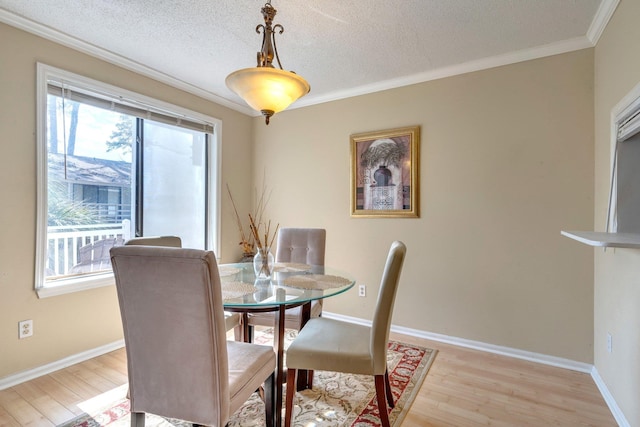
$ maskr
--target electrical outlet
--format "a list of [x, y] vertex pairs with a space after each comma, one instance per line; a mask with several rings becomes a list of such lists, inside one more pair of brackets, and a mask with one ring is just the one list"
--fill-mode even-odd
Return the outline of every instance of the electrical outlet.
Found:
[[33, 335], [33, 320], [25, 320], [19, 322], [19, 339], [21, 339], [29, 337]]
[[607, 350], [610, 354], [612, 351], [612, 335], [609, 333], [607, 333]]
[[366, 286], [367, 285], [361, 284], [358, 289], [358, 295], [361, 297], [366, 297]]

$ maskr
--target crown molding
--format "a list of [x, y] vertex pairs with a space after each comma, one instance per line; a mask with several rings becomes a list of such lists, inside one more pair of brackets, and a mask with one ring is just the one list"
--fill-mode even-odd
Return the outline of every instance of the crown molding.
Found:
[[485, 58], [399, 78], [329, 93], [325, 95], [314, 97], [315, 96], [306, 97], [296, 102], [290, 109], [298, 108], [382, 91], [454, 76], [493, 68], [564, 53], [594, 47], [587, 37], [583, 36], [533, 48]]
[[[603, 0], [589, 29], [587, 35], [554, 43], [477, 60], [402, 77], [332, 92], [322, 95], [315, 96], [311, 94], [295, 102], [288, 110], [290, 110], [343, 99], [397, 88], [492, 68], [593, 47], [602, 33], [617, 7], [619, 0]], [[258, 117], [259, 113], [246, 106], [227, 99], [106, 50], [4, 10], [0, 10], [0, 21], [36, 35], [161, 82], [216, 103], [249, 116]]]
[[46, 26], [24, 18], [0, 8], [0, 21], [17, 28], [43, 38], [81, 52], [112, 64], [155, 80], [181, 90], [247, 115], [251, 115], [255, 112], [248, 107], [241, 105], [198, 87], [116, 54]]
[[587, 32], [587, 38], [589, 39], [593, 46], [595, 46], [614, 13], [618, 5], [620, 0], [603, 0]]

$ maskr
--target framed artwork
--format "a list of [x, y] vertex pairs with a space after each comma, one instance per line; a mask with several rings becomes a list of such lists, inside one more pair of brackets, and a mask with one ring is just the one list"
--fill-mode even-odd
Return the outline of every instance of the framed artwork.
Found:
[[393, 218], [402, 217], [415, 218], [419, 217], [418, 195], [419, 171], [419, 152], [420, 130], [418, 126], [355, 134], [350, 136], [351, 154], [351, 217], [374, 217]]

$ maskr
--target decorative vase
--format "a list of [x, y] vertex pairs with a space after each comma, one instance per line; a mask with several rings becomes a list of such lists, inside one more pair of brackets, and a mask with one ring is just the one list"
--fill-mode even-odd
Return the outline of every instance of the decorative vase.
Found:
[[253, 259], [253, 263], [255, 275], [258, 280], [270, 279], [273, 271], [274, 257], [271, 253], [269, 247], [259, 249]]

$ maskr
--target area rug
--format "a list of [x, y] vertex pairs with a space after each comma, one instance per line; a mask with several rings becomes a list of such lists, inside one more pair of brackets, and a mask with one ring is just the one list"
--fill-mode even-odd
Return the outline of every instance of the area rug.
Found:
[[[356, 375], [321, 371], [316, 371], [314, 375], [313, 389], [296, 393], [294, 400], [293, 425], [297, 427], [317, 426], [348, 427], [380, 426], [373, 376]], [[389, 414], [390, 424], [396, 427], [400, 426], [425, 378], [437, 352], [431, 349], [390, 340], [387, 355], [391, 388], [396, 404]], [[130, 425], [129, 402], [126, 398], [126, 384], [117, 392], [112, 392], [110, 396], [113, 400], [99, 409], [94, 407], [75, 419], [61, 426], [67, 427], [97, 427], [102, 426], [125, 427]], [[256, 392], [230, 419], [227, 427], [243, 427], [264, 426], [264, 405]], [[146, 427], [186, 427], [192, 425], [185, 422], [147, 414], [146, 419]], [[268, 329], [256, 335], [255, 343], [272, 343], [272, 331]], [[285, 346], [295, 337], [295, 331], [287, 331]]]

